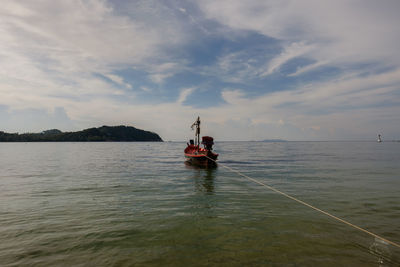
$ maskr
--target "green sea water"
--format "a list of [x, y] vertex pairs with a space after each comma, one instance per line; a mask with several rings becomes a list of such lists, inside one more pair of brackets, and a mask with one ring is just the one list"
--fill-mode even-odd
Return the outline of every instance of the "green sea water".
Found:
[[400, 142], [280, 142], [276, 143], [258, 142], [218, 142], [215, 147], [221, 165], [214, 169], [200, 169], [185, 165], [183, 153], [185, 143], [175, 142], [153, 143], [0, 143], [0, 266], [281, 266], [400, 266], [400, 249], [339, 222], [267, 189], [220, 166], [226, 165], [273, 187], [395, 242], [400, 243]]

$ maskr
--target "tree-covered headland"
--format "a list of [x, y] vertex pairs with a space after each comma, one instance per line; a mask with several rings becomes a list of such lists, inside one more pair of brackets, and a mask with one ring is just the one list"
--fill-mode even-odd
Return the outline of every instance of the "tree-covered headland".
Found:
[[156, 141], [161, 142], [163, 141], [159, 135], [153, 132], [143, 130], [128, 126], [104, 126], [97, 128], [91, 128], [75, 132], [63, 132], [57, 129], [47, 130], [40, 133], [25, 133], [21, 134], [15, 133], [7, 133], [0, 131], [0, 142], [82, 142], [99, 141], [97, 142], [106, 141], [127, 141], [136, 142], [134, 141], [149, 142]]

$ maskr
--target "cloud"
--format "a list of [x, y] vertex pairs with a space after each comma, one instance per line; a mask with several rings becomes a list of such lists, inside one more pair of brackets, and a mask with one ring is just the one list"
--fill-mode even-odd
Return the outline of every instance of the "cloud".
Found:
[[383, 3], [378, 3], [374, 1], [338, 1], [330, 2], [310, 0], [306, 1], [294, 1], [290, 0], [278, 1], [261, 1], [253, 0], [244, 2], [239, 0], [211, 1], [205, 0], [198, 4], [207, 17], [235, 29], [242, 30], [249, 30], [287, 42], [304, 42], [315, 47], [308, 56], [318, 62], [325, 61], [337, 64], [351, 64], [368, 61], [399, 65], [400, 59], [396, 44], [400, 42], [400, 34], [396, 27], [400, 24], [400, 18], [397, 13], [400, 7], [400, 3], [394, 0]]
[[[233, 90], [224, 92], [223, 97], [229, 105], [224, 112], [213, 110], [217, 113], [231, 113], [230, 117], [247, 118], [258, 123], [271, 124], [283, 124], [279, 121], [282, 120], [298, 129], [312, 129], [321, 132], [317, 137], [325, 140], [335, 138], [331, 133], [331, 129], [346, 128], [340, 138], [348, 138], [374, 136], [377, 126], [374, 125], [381, 120], [392, 120], [398, 124], [400, 120], [396, 116], [400, 111], [400, 99], [398, 95], [400, 80], [400, 69], [385, 73], [372, 75], [367, 78], [360, 76], [338, 78], [336, 81], [320, 82], [304, 86], [292, 91], [279, 91], [255, 98], [246, 98], [244, 91]], [[392, 127], [388, 127], [388, 135], [395, 136], [396, 134]], [[276, 122], [276, 115], [282, 119]], [[290, 135], [293, 139], [296, 136]]]
[[[62, 3], [57, 3], [50, 1], [44, 1], [37, 3], [26, 2], [18, 8], [28, 8], [30, 13], [21, 15], [6, 14], [2, 19], [7, 35], [2, 37], [14, 40], [5, 48], [17, 50], [24, 50], [24, 55], [31, 59], [42, 52], [41, 57], [51, 61], [53, 68], [57, 67], [64, 72], [68, 70], [75, 71], [86, 71], [90, 66], [104, 67], [105, 63], [137, 63], [156, 52], [156, 46], [168, 39], [162, 32], [149, 29], [127, 17], [115, 16], [111, 7], [103, 1], [91, 1], [87, 2], [77, 1], [70, 1]], [[15, 8], [15, 2], [12, 7]]]
[[11, 110], [6, 106], [0, 106], [0, 120], [2, 123], [2, 131], [6, 130], [10, 132], [17, 132], [21, 133], [28, 132], [40, 132], [49, 129], [49, 124], [53, 128], [57, 128], [61, 130], [69, 131], [76, 128], [73, 121], [69, 118], [64, 108], [62, 107], [57, 107], [52, 110], [37, 109], [33, 109]]
[[[189, 127], [193, 119], [199, 115], [204, 123], [203, 132], [214, 136], [219, 140], [259, 140], [271, 138], [280, 138], [292, 140], [312, 140], [375, 138], [376, 132], [381, 129], [385, 129], [384, 133], [387, 138], [396, 136], [397, 126], [400, 121], [397, 115], [400, 111], [399, 98], [393, 98], [393, 93], [399, 92], [396, 86], [400, 81], [400, 70], [394, 70], [389, 73], [376, 74], [366, 79], [359, 76], [346, 76], [335, 81], [321, 82], [303, 86], [291, 91], [279, 91], [254, 98], [249, 98], [244, 89], [225, 89], [221, 94], [226, 104], [220, 106], [216, 106], [205, 109], [192, 107], [186, 104], [187, 98], [197, 89], [191, 88], [182, 89], [177, 101], [152, 105], [144, 103], [135, 105], [99, 98], [84, 102], [71, 101], [67, 103], [70, 118], [76, 118], [74, 125], [81, 128], [105, 124], [113, 125], [118, 124], [125, 124], [158, 132], [167, 140], [184, 140], [192, 135]], [[388, 107], [380, 109], [379, 105], [385, 105], [389, 102], [393, 104]], [[390, 127], [386, 126], [390, 122]]]
[[82, 128], [107, 124], [126, 124], [159, 132], [165, 139], [182, 140], [191, 135], [189, 126], [199, 114], [204, 121], [204, 131], [220, 139], [237, 140], [279, 138], [288, 139], [322, 139], [375, 137], [377, 129], [385, 129], [385, 136], [398, 134], [399, 121], [400, 55], [397, 51], [400, 35], [397, 28], [400, 23], [398, 0], [379, 3], [372, 1], [272, 1], [206, 0], [175, 5], [158, 1], [105, 1], [101, 0], [57, 2], [44, 0], [39, 2], [7, 1], [0, 6], [0, 99], [1, 124], [8, 129], [42, 130], [46, 124], [53, 128], [56, 107], [61, 107], [67, 117], [59, 120], [67, 127]]
[[165, 62], [157, 65], [152, 65], [148, 70], [150, 79], [156, 84], [160, 84], [164, 82], [164, 80], [170, 77], [175, 75], [177, 73], [182, 70], [184, 63], [169, 62]]
[[153, 73], [155, 74], [150, 74], [149, 76], [152, 81], [157, 84], [159, 84], [163, 83], [164, 80], [169, 77], [173, 76], [173, 73]]
[[240, 51], [238, 52], [233, 52], [225, 54], [219, 56], [215, 66], [209, 67], [207, 71], [209, 75], [216, 75], [220, 78], [228, 82], [239, 83], [250, 79], [254, 79], [258, 75], [259, 71], [259, 59], [257, 60], [251, 55], [248, 54], [247, 51]]
[[325, 61], [318, 61], [320, 62], [315, 62], [315, 63], [304, 66], [298, 67], [295, 72], [288, 75], [289, 77], [292, 76], [298, 76], [304, 73], [306, 73], [310, 71], [314, 70], [322, 66], [329, 64], [329, 62]]
[[184, 89], [181, 91], [177, 101], [178, 104], [183, 104], [189, 95], [193, 93], [195, 90], [195, 88], [186, 88], [188, 89]]
[[275, 71], [277, 70], [283, 65], [289, 61], [293, 59], [303, 55], [311, 51], [313, 47], [309, 45], [307, 45], [302, 42], [294, 42], [296, 43], [292, 43], [284, 48], [282, 52], [277, 56], [270, 60], [265, 71], [260, 72], [260, 76], [266, 76], [271, 74]]
[[113, 74], [105, 74], [105, 78], [106, 77], [112, 81], [122, 86], [127, 88], [132, 89], [132, 85], [125, 82], [123, 77]]
[[145, 86], [142, 86], [139, 88], [145, 92], [150, 92], [153, 90]]
[[[109, 94], [120, 93], [119, 89], [100, 80], [96, 75], [101, 74], [116, 83], [130, 89], [130, 85], [123, 81], [123, 78], [112, 73], [116, 70], [129, 66], [140, 66], [144, 65], [150, 68], [154, 58], [160, 60], [164, 53], [162, 48], [180, 40], [182, 35], [178, 28], [169, 28], [168, 22], [173, 23], [174, 17], [154, 18], [151, 23], [154, 27], [150, 27], [142, 20], [135, 19], [135, 13], [144, 15], [147, 11], [145, 7], [137, 6], [131, 17], [116, 14], [112, 6], [105, 1], [84, 1], [75, 0], [61, 3], [52, 1], [26, 2], [8, 1], [2, 4], [0, 22], [0, 56], [1, 60], [0, 79], [9, 86], [14, 95], [19, 92], [25, 96], [29, 95], [33, 97], [55, 95], [72, 96], [77, 94]], [[0, 92], [3, 97], [6, 93], [10, 99], [9, 90], [3, 87]], [[7, 104], [2, 96], [0, 102]], [[26, 108], [32, 103], [25, 102]], [[155, 64], [157, 69], [161, 68], [159, 64]], [[15, 97], [13, 102], [17, 102]]]
[[[115, 7], [106, 1], [99, 0], [87, 1], [74, 0], [66, 2], [43, 1], [37, 2], [6, 1], [0, 8], [0, 84], [0, 104], [8, 106], [12, 110], [50, 110], [62, 105], [69, 113], [74, 121], [88, 120], [85, 110], [89, 109], [96, 115], [95, 107], [102, 110], [100, 103], [111, 106], [120, 101], [133, 101], [134, 95], [132, 85], [126, 81], [125, 77], [115, 74], [119, 69], [132, 68], [144, 69], [154, 76], [158, 82], [174, 74], [176, 63], [165, 62], [169, 56], [163, 49], [182, 40], [183, 34], [172, 15], [162, 11], [165, 7], [156, 3], [149, 8], [145, 3], [130, 3], [135, 8], [127, 15], [117, 14]], [[149, 92], [147, 84], [136, 87], [143, 92]], [[161, 16], [149, 16], [155, 14]]]

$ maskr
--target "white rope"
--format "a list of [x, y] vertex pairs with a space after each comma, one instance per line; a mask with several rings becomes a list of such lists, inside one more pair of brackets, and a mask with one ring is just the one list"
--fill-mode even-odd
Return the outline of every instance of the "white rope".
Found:
[[[247, 179], [260, 185], [264, 186], [273, 191], [286, 197], [306, 206], [317, 211], [326, 215], [334, 219], [350, 226], [361, 231], [381, 240], [396, 247], [400, 248], [399, 244], [392, 241], [386, 239], [378, 235], [371, 232], [351, 223], [333, 215], [314, 206], [296, 198], [285, 193], [270, 186], [259, 181], [244, 174], [243, 174], [236, 170], [224, 165], [220, 163], [217, 164], [227, 169], [238, 174], [239, 175]], [[211, 158], [207, 156], [205, 156], [209, 159], [217, 163], [216, 161]]]

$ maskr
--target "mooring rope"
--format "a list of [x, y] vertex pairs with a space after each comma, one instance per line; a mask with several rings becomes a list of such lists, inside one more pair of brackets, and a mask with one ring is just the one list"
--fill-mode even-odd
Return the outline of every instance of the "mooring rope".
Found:
[[[248, 176], [228, 166], [227, 166], [220, 163], [217, 164], [231, 171], [236, 173], [241, 176], [253, 182], [266, 187], [271, 190], [286, 197], [306, 206], [317, 211], [326, 215], [334, 219], [350, 226], [354, 228], [370, 235], [383, 241], [396, 247], [400, 248], [400, 245], [397, 243], [386, 239], [376, 234], [364, 229], [345, 220], [333, 215], [314, 206], [296, 198], [285, 193], [266, 184]], [[216, 160], [213, 159], [207, 156], [205, 156], [209, 159], [217, 163]]]

